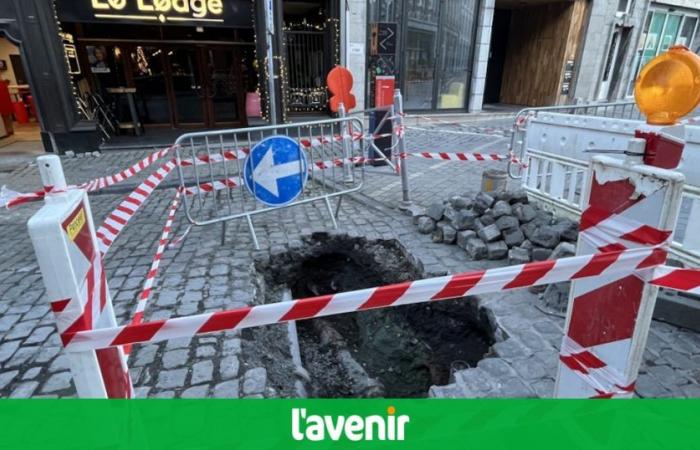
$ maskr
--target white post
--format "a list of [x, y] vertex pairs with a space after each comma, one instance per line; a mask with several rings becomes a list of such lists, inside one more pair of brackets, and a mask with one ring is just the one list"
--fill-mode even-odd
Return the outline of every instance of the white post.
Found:
[[[352, 121], [344, 121], [340, 123], [340, 128], [342, 143], [343, 155], [344, 161], [342, 166], [343, 170], [343, 180], [345, 184], [354, 184], [354, 176], [352, 168], [352, 163], [350, 161], [352, 157]], [[340, 118], [343, 119], [348, 118], [344, 104], [339, 102], [338, 113]]]
[[[92, 329], [113, 327], [117, 325], [112, 306], [101, 256], [98, 247], [92, 215], [86, 192], [80, 189], [68, 190], [59, 157], [55, 155], [40, 156], [37, 161], [42, 181], [47, 192], [44, 206], [28, 221], [28, 229], [46, 289], [46, 293], [56, 318], [58, 331], [64, 344], [70, 340], [70, 333]], [[95, 351], [67, 353], [78, 397], [99, 398], [132, 398], [133, 390], [122, 348], [109, 348]]]

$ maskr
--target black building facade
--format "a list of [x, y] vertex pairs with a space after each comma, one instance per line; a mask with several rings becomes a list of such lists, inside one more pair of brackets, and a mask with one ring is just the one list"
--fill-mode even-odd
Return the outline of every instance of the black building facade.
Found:
[[274, 0], [275, 16], [270, 18], [265, 14], [265, 2], [261, 0], [5, 0], [0, 3], [0, 33], [19, 46], [23, 64], [35, 102], [45, 150], [62, 153], [69, 150], [77, 152], [97, 150], [106, 138], [100, 119], [87, 111], [96, 103], [101, 103], [121, 128], [137, 127], [145, 131], [160, 128], [231, 128], [268, 120], [265, 32], [271, 19], [274, 27], [273, 54], [276, 76], [277, 119], [280, 123], [295, 114], [325, 113], [327, 109], [325, 75], [339, 60], [339, 8], [334, 0], [292, 1]]

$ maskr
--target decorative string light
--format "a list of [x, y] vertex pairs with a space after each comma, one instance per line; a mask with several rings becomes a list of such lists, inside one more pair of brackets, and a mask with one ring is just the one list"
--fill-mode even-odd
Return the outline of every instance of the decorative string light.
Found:
[[[75, 104], [75, 106], [79, 116], [82, 116], [82, 111], [80, 103], [78, 100], [80, 97], [73, 75], [70, 74], [70, 64], [65, 49], [63, 52], [64, 68], [69, 80], [71, 90]], [[57, 36], [61, 41], [61, 48], [64, 50], [63, 35], [70, 34], [65, 32], [64, 31], [58, 16], [55, 1], [55, 0], [51, 2], [54, 19], [59, 32]], [[85, 117], [83, 118], [87, 119], [89, 118]]]

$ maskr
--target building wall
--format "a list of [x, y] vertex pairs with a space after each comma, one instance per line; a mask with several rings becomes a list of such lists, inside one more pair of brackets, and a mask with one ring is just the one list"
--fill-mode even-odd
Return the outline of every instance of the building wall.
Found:
[[13, 44], [7, 39], [0, 36], [0, 60], [4, 60], [7, 65], [7, 71], [0, 71], [0, 78], [5, 81], [9, 80], [11, 84], [17, 84], [13, 70], [12, 63], [9, 55], [19, 55], [20, 53], [19, 48]]
[[482, 110], [484, 96], [491, 37], [495, 4], [495, 0], [482, 0], [480, 5], [477, 25], [476, 42], [474, 53], [474, 58], [471, 84], [468, 106], [469, 112], [477, 112]]
[[365, 78], [366, 71], [367, 7], [366, 0], [345, 0], [347, 7], [345, 11], [341, 11], [341, 15], [345, 13], [346, 21], [346, 27], [345, 32], [346, 36], [345, 55], [345, 63], [347, 67], [353, 75], [354, 80], [353, 91], [357, 101], [357, 105], [356, 110], [364, 109], [365, 105], [365, 87], [366, 83]]
[[[613, 32], [617, 24], [622, 23], [621, 19], [616, 17], [617, 3], [606, 0], [593, 0], [587, 32], [583, 41], [583, 49], [575, 83], [574, 99], [580, 102], [587, 102], [597, 100], [603, 70]], [[628, 79], [632, 70], [636, 50], [649, 2], [644, 0], [637, 0], [624, 23], [631, 28], [629, 44], [623, 51], [619, 65], [618, 82], [611, 96], [611, 100], [624, 98]]]

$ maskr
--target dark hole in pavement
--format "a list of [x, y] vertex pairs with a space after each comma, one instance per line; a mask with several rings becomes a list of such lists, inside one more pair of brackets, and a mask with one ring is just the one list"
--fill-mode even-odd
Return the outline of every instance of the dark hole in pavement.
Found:
[[[493, 341], [492, 326], [485, 312], [479, 309], [475, 297], [458, 300], [411, 305], [298, 321], [296, 325], [303, 370], [298, 374], [309, 397], [425, 397], [431, 385], [450, 384], [452, 371], [474, 366], [488, 351]], [[409, 261], [413, 259], [396, 240], [374, 240], [322, 234], [320, 239], [309, 240], [306, 246], [272, 258], [256, 268], [264, 275], [264, 302], [279, 301], [285, 288], [289, 288], [294, 299], [360, 289], [422, 278], [423, 271]], [[269, 345], [276, 342], [277, 352], [267, 352], [265, 363], [270, 378], [282, 395], [293, 395], [289, 386], [295, 379], [289, 351], [279, 334], [280, 324], [274, 332], [268, 327], [243, 331], [245, 340]]]

